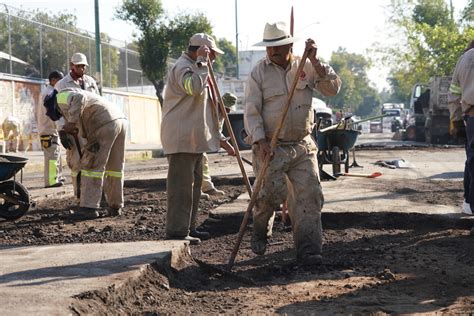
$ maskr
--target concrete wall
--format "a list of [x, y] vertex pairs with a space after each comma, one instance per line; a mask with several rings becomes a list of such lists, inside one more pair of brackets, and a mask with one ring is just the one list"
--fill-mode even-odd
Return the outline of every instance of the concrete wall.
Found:
[[[45, 81], [37, 81], [14, 77], [3, 74], [0, 74], [0, 125], [7, 116], [12, 115], [18, 118], [22, 124], [22, 133], [20, 150], [40, 150], [39, 143], [39, 136], [37, 133], [36, 112], [37, 106], [42, 106], [40, 99], [41, 90], [45, 88]], [[133, 93], [119, 92], [109, 89], [104, 89], [103, 96], [122, 110], [129, 120], [129, 125], [127, 139], [128, 144], [146, 145], [161, 148], [160, 134], [161, 122], [161, 108], [158, 99], [154, 96], [142, 95]]]

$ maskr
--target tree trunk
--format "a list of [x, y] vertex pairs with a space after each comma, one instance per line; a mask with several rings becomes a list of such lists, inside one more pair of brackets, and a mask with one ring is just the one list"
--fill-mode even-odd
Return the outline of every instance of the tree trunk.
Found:
[[153, 80], [152, 82], [154, 86], [156, 91], [156, 95], [159, 100], [161, 108], [163, 105], [163, 96], [162, 98], [164, 87], [164, 81], [162, 80], [157, 81]]

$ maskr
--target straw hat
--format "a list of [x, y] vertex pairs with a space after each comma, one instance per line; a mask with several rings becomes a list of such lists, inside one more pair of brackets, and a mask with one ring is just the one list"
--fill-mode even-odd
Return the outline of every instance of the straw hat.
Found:
[[272, 24], [266, 23], [263, 35], [263, 41], [254, 44], [254, 46], [262, 46], [269, 47], [285, 45], [293, 43], [299, 39], [294, 37], [290, 33], [290, 31], [285, 22], [277, 22]]

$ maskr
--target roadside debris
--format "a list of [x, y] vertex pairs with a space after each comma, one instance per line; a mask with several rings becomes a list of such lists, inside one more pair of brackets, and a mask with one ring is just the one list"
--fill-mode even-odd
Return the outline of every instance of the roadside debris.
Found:
[[394, 160], [379, 160], [372, 164], [376, 165], [392, 169], [396, 169], [399, 168], [403, 169], [414, 168], [414, 166], [409, 162], [403, 159], [398, 159]]

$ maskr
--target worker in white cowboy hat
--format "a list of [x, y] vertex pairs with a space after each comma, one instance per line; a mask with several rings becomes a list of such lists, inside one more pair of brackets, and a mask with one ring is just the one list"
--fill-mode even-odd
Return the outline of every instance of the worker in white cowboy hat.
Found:
[[317, 156], [317, 147], [311, 136], [314, 123], [313, 111], [311, 106], [313, 90], [317, 90], [325, 96], [334, 96], [340, 91], [341, 81], [331, 66], [321, 62], [317, 56], [317, 47], [313, 39], [307, 39], [305, 48], [308, 58], [300, 75], [282, 128], [278, 137], [277, 150], [271, 152], [270, 141], [280, 120], [282, 110], [287, 103], [288, 95], [299, 65], [303, 61], [290, 52], [295, 41], [284, 21], [271, 24], [267, 23], [264, 30], [263, 41], [255, 45], [266, 47], [267, 57], [257, 63], [249, 75], [246, 87], [246, 100], [244, 118], [245, 128], [249, 136], [247, 140], [252, 144], [254, 171], [256, 175], [268, 154], [272, 157], [264, 179], [262, 188], [258, 195], [253, 215], [253, 231], [251, 241], [251, 248], [254, 253], [261, 255], [266, 251], [267, 239], [271, 234], [275, 209], [287, 199], [298, 263], [303, 265], [321, 263], [322, 240], [321, 211], [323, 204], [323, 195], [320, 183]]

